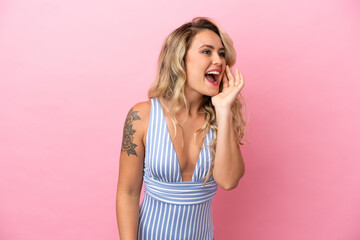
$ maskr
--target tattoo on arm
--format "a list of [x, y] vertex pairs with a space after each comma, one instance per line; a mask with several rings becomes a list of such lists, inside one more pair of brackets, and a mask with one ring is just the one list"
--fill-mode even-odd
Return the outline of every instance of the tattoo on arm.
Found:
[[121, 151], [126, 151], [129, 157], [132, 154], [136, 156], [137, 156], [137, 154], [135, 150], [135, 148], [137, 145], [133, 143], [134, 138], [133, 136], [136, 131], [132, 128], [133, 126], [133, 121], [138, 120], [140, 120], [140, 117], [137, 115], [138, 111], [134, 111], [133, 109], [129, 109], [131, 110], [129, 111], [124, 125], [123, 134], [123, 138]]

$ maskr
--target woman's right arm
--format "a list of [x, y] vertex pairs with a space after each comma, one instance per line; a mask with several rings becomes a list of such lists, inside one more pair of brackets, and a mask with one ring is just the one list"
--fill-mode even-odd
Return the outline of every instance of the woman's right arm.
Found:
[[116, 202], [116, 211], [119, 233], [121, 240], [136, 240], [139, 218], [139, 200], [142, 186], [145, 149], [145, 134], [147, 130], [149, 114], [149, 104], [145, 102], [143, 103], [139, 103], [132, 107], [128, 113], [124, 124], [122, 145], [120, 154], [119, 173]]

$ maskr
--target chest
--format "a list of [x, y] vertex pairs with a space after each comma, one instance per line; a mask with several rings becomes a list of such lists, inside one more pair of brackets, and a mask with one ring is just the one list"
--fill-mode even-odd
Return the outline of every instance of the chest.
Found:
[[144, 174], [152, 178], [165, 182], [186, 182], [190, 181], [199, 182], [208, 174], [213, 159], [211, 155], [210, 146], [216, 136], [215, 130], [211, 129], [207, 131], [206, 129], [198, 132], [194, 138], [194, 135], [198, 129], [202, 128], [205, 122], [205, 114], [202, 116], [198, 115], [197, 118], [192, 117], [188, 117], [185, 121], [177, 116], [176, 120], [182, 124], [175, 127], [170, 117], [164, 114], [159, 104], [153, 99], [150, 119], [146, 137], [146, 149], [144, 170]]
[[177, 158], [182, 176], [183, 181], [186, 181], [187, 179], [191, 180], [192, 175], [198, 161], [202, 146], [204, 142], [205, 132], [204, 130], [199, 132], [196, 135], [196, 131], [201, 128], [204, 124], [204, 117], [191, 118], [185, 119], [187, 121], [180, 126], [176, 124], [176, 136], [175, 133], [175, 128], [173, 123], [170, 118], [171, 117], [165, 116], [166, 126]]

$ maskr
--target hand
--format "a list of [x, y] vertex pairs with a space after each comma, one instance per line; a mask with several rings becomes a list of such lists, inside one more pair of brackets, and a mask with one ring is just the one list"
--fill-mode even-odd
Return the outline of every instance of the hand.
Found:
[[235, 79], [231, 72], [230, 68], [227, 64], [226, 68], [225, 73], [223, 77], [223, 88], [221, 92], [215, 96], [214, 95], [211, 99], [215, 109], [219, 109], [221, 108], [228, 109], [230, 110], [233, 103], [240, 92], [244, 85], [244, 79], [242, 74], [240, 73], [238, 68], [236, 68], [235, 73]]

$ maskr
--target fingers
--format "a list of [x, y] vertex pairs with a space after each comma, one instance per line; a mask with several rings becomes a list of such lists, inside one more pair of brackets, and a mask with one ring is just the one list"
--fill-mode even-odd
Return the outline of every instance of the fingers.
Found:
[[238, 67], [237, 69], [236, 67], [235, 74], [236, 74], [235, 77], [235, 81], [234, 85], [237, 86], [239, 85], [241, 81], [241, 77], [239, 71]]
[[232, 74], [229, 66], [227, 64], [226, 69], [226, 74], [227, 78], [229, 81], [229, 85], [230, 87], [234, 86], [234, 78]]
[[243, 75], [239, 72], [239, 69], [236, 69], [236, 81], [235, 86], [239, 87], [241, 89], [244, 85], [244, 79]]
[[225, 88], [229, 87], [229, 81], [226, 75], [227, 74], [224, 74], [223, 79], [223, 88]]
[[[229, 66], [227, 64], [226, 69], [226, 75], [228, 82], [227, 80], [228, 85], [226, 86], [232, 87], [234, 86], [239, 88], [241, 89], [244, 85], [244, 78], [242, 74], [240, 73], [238, 68], [235, 69], [235, 79], [234, 77]], [[224, 77], [225, 79], [225, 76]], [[225, 85], [225, 82], [224, 83]]]

